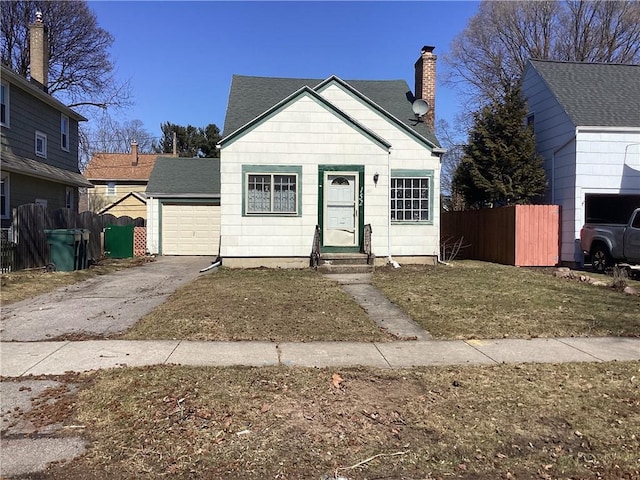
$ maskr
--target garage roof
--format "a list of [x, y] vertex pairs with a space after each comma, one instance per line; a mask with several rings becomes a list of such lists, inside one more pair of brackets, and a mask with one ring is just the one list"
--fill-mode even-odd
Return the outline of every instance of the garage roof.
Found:
[[177, 197], [188, 198], [192, 197], [203, 198], [220, 198], [220, 158], [194, 158], [160, 157], [156, 161], [146, 189], [147, 196], [156, 197]]

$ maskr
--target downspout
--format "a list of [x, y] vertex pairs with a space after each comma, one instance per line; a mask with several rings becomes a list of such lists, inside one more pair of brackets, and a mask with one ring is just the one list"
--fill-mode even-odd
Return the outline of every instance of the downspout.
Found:
[[387, 196], [388, 206], [387, 216], [388, 220], [388, 260], [391, 265], [395, 268], [400, 268], [400, 265], [394, 260], [393, 260], [391, 252], [392, 248], [391, 235], [391, 208], [390, 204], [391, 200], [391, 170], [390, 159], [391, 151], [389, 148], [388, 155], [387, 175], [388, 181], [388, 192]]

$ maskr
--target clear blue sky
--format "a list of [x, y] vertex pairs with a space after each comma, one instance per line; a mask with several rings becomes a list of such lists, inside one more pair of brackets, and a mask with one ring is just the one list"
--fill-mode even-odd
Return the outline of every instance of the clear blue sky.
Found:
[[[135, 103], [122, 120], [141, 120], [152, 136], [160, 136], [160, 124], [165, 122], [202, 127], [214, 122], [222, 131], [232, 74], [279, 77], [324, 78], [334, 74], [345, 80], [360, 79], [405, 79], [412, 91], [414, 87], [414, 64], [423, 45], [433, 45], [439, 57], [448, 51], [451, 40], [464, 29], [469, 18], [476, 13], [478, 2], [457, 1], [375, 2], [310, 1], [266, 2], [169, 1], [165, 2], [93, 1], [88, 4], [96, 15], [100, 26], [112, 34], [115, 40], [111, 51], [120, 80], [130, 79]], [[452, 122], [461, 105], [454, 91], [438, 82], [436, 116]], [[438, 59], [438, 73], [442, 73], [445, 63]]]

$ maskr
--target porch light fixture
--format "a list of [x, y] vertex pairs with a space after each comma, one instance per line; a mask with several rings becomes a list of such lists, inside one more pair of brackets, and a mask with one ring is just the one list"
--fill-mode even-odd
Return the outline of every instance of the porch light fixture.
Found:
[[374, 186], [378, 186], [377, 185], [379, 178], [379, 173], [376, 172], [373, 176]]

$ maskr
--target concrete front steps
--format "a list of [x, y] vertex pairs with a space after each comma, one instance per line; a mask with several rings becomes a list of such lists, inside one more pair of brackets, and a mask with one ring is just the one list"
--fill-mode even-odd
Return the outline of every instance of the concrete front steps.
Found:
[[323, 253], [320, 258], [317, 270], [322, 273], [327, 274], [345, 274], [372, 273], [375, 265], [367, 263], [367, 255], [360, 253]]

